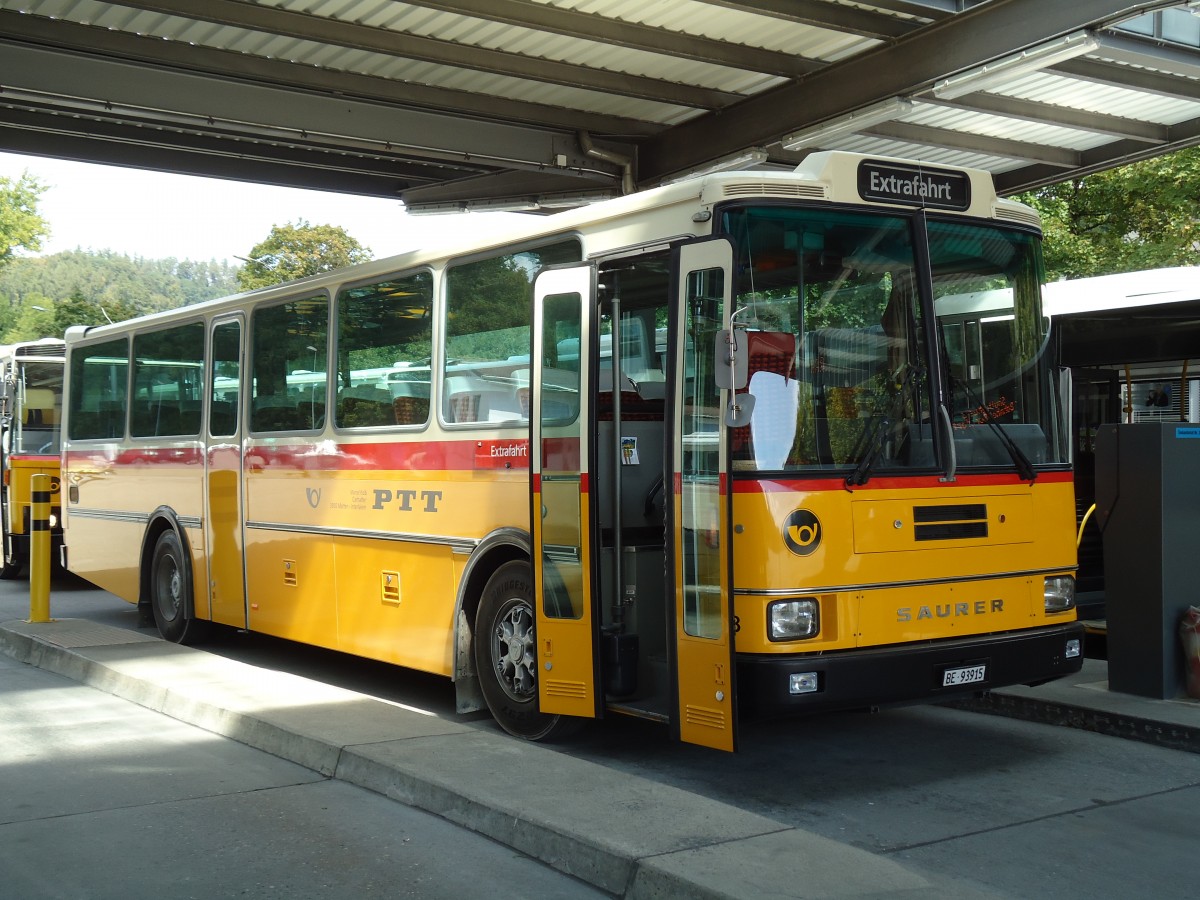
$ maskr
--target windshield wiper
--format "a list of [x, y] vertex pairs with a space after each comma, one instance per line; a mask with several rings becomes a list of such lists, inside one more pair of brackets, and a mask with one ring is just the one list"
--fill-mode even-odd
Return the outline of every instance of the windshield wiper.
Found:
[[[975, 409], [984, 423], [991, 427], [1010, 456], [1021, 478], [1032, 483], [1036, 481], [1037, 475], [1032, 463], [1026, 455], [1002, 426], [992, 415], [991, 411], [976, 397], [968, 384], [960, 379], [954, 377], [954, 382], [962, 387], [969, 403], [978, 404]], [[949, 438], [953, 440], [952, 433]]]
[[882, 437], [890, 427], [891, 421], [889, 416], [885, 415], [876, 418], [869, 436], [867, 450], [861, 457], [854, 471], [845, 478], [846, 487], [860, 486], [866, 483], [870, 476], [870, 471], [879, 456], [884, 444]]
[[845, 478], [846, 488], [864, 485], [869, 480], [871, 471], [884, 446], [884, 436], [890, 430], [893, 420], [902, 412], [904, 403], [909, 394], [909, 389], [915, 376], [919, 376], [922, 372], [921, 368], [908, 364], [904, 377], [886, 412], [875, 419], [869, 432], [865, 432], [865, 448], [853, 472]]

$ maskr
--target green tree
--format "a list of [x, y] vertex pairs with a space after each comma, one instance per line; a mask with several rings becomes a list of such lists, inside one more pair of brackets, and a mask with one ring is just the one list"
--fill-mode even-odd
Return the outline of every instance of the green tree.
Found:
[[45, 337], [61, 337], [62, 332], [56, 328], [54, 311], [48, 306], [30, 304], [18, 308], [15, 321], [3, 335], [3, 342], [8, 343], [20, 341], [35, 340]]
[[155, 260], [132, 258], [109, 251], [91, 252], [76, 250], [40, 257], [17, 257], [0, 270], [0, 337], [13, 327], [23, 308], [34, 304], [53, 309], [59, 334], [72, 324], [101, 324], [109, 320], [120, 321], [138, 315], [172, 309], [237, 292], [236, 268], [223, 262], [198, 263], [173, 259]]
[[242, 290], [249, 290], [265, 287], [368, 261], [372, 258], [370, 249], [362, 246], [341, 227], [326, 225], [315, 226], [302, 219], [294, 223], [273, 227], [268, 237], [252, 249], [237, 277]]
[[1043, 219], [1047, 279], [1076, 278], [1161, 267], [1200, 264], [1200, 148], [1192, 148], [1043, 188], [1017, 197], [1037, 209]]
[[66, 298], [57, 302], [53, 308], [55, 333], [62, 334], [72, 325], [99, 325], [126, 320], [140, 314], [136, 308], [119, 300], [102, 303], [88, 298], [79, 290], [75, 290]]
[[17, 180], [0, 177], [0, 267], [8, 262], [19, 249], [34, 252], [40, 250], [43, 238], [49, 234], [48, 223], [37, 213], [37, 203], [47, 187], [26, 172]]

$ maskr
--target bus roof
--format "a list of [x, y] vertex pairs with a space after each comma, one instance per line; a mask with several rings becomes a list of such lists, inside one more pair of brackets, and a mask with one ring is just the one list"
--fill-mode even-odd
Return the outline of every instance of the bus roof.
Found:
[[1042, 289], [1046, 312], [1053, 316], [1067, 315], [1200, 300], [1200, 267], [1175, 267], [1139, 271], [1047, 283]]
[[1072, 366], [1113, 366], [1179, 362], [1200, 358], [1200, 267], [1178, 267], [1127, 273], [1050, 283], [1042, 287], [1046, 310], [1056, 324], [1062, 363]]
[[[982, 170], [929, 166], [919, 162], [838, 151], [825, 151], [811, 154], [794, 171], [723, 172], [704, 175], [544, 217], [533, 217], [505, 231], [489, 233], [482, 241], [462, 240], [427, 249], [419, 249], [331, 272], [139, 318], [138, 325], [185, 317], [225, 305], [236, 308], [247, 299], [292, 296], [307, 288], [315, 292], [346, 283], [359, 283], [386, 275], [518, 245], [528, 245], [559, 236], [584, 236], [587, 259], [610, 257], [636, 247], [703, 236], [711, 232], [708, 213], [716, 203], [749, 199], [804, 200], [877, 205], [881, 208], [913, 209], [913, 202], [888, 201], [886, 191], [864, 199], [859, 173], [862, 165], [873, 165], [892, 173], [899, 188], [923, 187], [921, 179], [948, 178], [960, 185], [963, 206], [941, 206], [966, 215], [1005, 220], [1028, 227], [1041, 227], [1036, 212], [1021, 204], [997, 197], [990, 174]], [[124, 331], [127, 323], [72, 327], [67, 330], [67, 342]], [[901, 190], [890, 195], [899, 199]]]

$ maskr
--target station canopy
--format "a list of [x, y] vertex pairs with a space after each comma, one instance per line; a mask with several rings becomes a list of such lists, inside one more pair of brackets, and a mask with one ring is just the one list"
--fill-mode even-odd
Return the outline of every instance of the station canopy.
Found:
[[641, 189], [707, 170], [792, 168], [814, 149], [838, 149], [989, 170], [1005, 195], [1171, 151], [1200, 141], [1200, 3], [1109, 0], [451, 0], [424, 2], [388, 0], [0, 0], [0, 150], [399, 199], [413, 212], [483, 209], [550, 211]]

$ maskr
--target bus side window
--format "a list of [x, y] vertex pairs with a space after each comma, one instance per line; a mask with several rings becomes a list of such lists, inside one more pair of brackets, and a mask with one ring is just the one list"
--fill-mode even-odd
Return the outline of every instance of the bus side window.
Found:
[[83, 348], [73, 356], [71, 366], [71, 412], [69, 426], [71, 440], [111, 439], [124, 435], [129, 350], [127, 340], [123, 338]]
[[334, 424], [340, 428], [377, 427], [426, 424], [429, 416], [429, 361], [432, 355], [432, 277], [427, 270], [343, 289], [337, 295], [335, 350], [337, 365], [337, 400]]
[[515, 395], [514, 368], [528, 365], [530, 348], [529, 309], [534, 278], [541, 267], [580, 260], [581, 247], [575, 239], [506, 255], [499, 255], [454, 265], [447, 269], [445, 280], [446, 301], [445, 366], [442, 376], [444, 388], [441, 413], [446, 423], [490, 422], [494, 425], [522, 421], [519, 400]]
[[251, 315], [251, 355], [252, 391], [250, 425], [254, 432], [307, 431], [319, 429], [324, 425], [328, 379], [327, 367], [328, 297], [323, 293], [307, 297], [295, 298], [269, 306], [257, 307]]
[[[204, 353], [204, 325], [199, 321], [161, 330], [136, 335], [133, 342], [135, 396], [130, 425], [131, 436], [197, 435], [200, 429], [200, 413], [199, 394]], [[194, 401], [185, 413], [183, 404]]]

